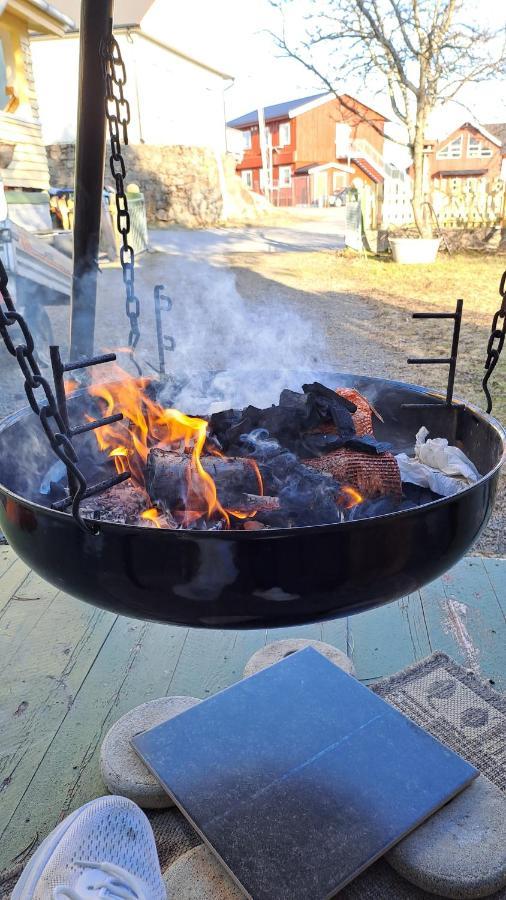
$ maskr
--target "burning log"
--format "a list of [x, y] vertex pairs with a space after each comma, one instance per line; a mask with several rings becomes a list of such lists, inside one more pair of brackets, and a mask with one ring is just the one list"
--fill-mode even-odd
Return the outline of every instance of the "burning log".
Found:
[[234, 505], [234, 510], [241, 513], [264, 512], [268, 512], [280, 509], [280, 501], [278, 497], [268, 496], [263, 495], [261, 496], [249, 494], [242, 494]]
[[[148, 492], [154, 503], [162, 503], [164, 507], [172, 509], [186, 505], [189, 481], [192, 473], [192, 462], [190, 456], [162, 448], [154, 448], [149, 453], [146, 469], [146, 483]], [[201, 457], [200, 461], [204, 470], [214, 481], [220, 502], [224, 506], [235, 508], [240, 499], [249, 494], [257, 497], [260, 487], [258, 471], [254, 463], [246, 458], [208, 455]]]
[[401, 498], [402, 492], [401, 477], [397, 462], [392, 454], [386, 453], [375, 456], [359, 451], [342, 448], [317, 458], [305, 460], [305, 464], [318, 471], [330, 475], [342, 484], [348, 484], [354, 487], [365, 497], [370, 499], [390, 495]]
[[130, 480], [116, 485], [100, 494], [86, 498], [82, 503], [81, 510], [83, 517], [118, 524], [138, 525], [142, 524], [148, 526], [152, 523], [156, 527], [155, 521], [159, 518], [158, 527], [173, 528], [177, 527], [176, 523], [166, 516], [158, 517], [155, 512], [151, 515], [145, 516], [149, 505], [146, 493]]

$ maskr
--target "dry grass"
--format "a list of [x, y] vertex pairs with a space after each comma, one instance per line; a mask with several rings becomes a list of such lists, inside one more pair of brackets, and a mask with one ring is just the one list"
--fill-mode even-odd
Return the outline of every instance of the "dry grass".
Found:
[[[499, 281], [506, 265], [505, 256], [486, 257], [475, 255], [442, 255], [433, 266], [419, 265], [404, 266], [375, 257], [359, 257], [348, 252], [320, 252], [313, 253], [253, 254], [236, 256], [236, 264], [244, 275], [258, 276], [289, 291], [293, 302], [297, 295], [301, 297], [309, 315], [315, 305], [320, 321], [336, 313], [336, 305], [343, 305], [343, 315], [349, 317], [349, 301], [356, 297], [356, 306], [367, 307], [372, 324], [368, 331], [372, 353], [376, 346], [392, 358], [392, 374], [409, 381], [425, 380], [429, 372], [406, 366], [406, 356], [448, 355], [451, 332], [449, 325], [412, 323], [411, 313], [415, 311], [454, 311], [457, 297], [465, 299], [456, 390], [460, 396], [483, 407], [484, 398], [480, 388], [487, 341], [493, 314], [500, 304]], [[506, 421], [506, 359], [502, 359], [494, 377], [494, 412], [502, 421]], [[443, 389], [447, 378], [447, 367], [432, 367], [429, 384]], [[240, 290], [248, 289], [244, 283]]]
[[448, 256], [441, 254], [434, 266], [418, 265], [404, 266], [393, 263], [390, 258], [361, 257], [349, 251], [334, 253], [330, 252], [277, 254], [258, 255], [250, 268], [287, 286], [309, 291], [333, 291], [369, 294], [372, 299], [415, 310], [430, 306], [440, 310], [453, 310], [457, 297], [464, 297], [466, 321], [482, 325], [488, 325], [499, 304], [498, 284], [506, 265], [506, 256], [485, 257], [474, 254]]

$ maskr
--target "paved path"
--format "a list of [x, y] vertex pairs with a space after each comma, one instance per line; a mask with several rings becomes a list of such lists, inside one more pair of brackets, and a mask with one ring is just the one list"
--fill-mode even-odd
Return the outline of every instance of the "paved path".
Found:
[[254, 226], [226, 229], [209, 229], [192, 231], [184, 229], [172, 228], [162, 231], [150, 232], [150, 239], [154, 248], [174, 253], [203, 257], [211, 259], [235, 253], [296, 251], [307, 252], [322, 250], [336, 250], [344, 247], [344, 209], [336, 209], [331, 217], [297, 221], [291, 227], [260, 227]]

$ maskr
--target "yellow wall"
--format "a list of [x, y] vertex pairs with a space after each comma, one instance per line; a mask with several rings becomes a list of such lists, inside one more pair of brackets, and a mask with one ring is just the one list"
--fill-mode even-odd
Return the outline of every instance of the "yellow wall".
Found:
[[6, 11], [0, 18], [0, 34], [4, 47], [8, 83], [14, 88], [15, 99], [12, 112], [6, 111], [8, 97], [0, 99], [0, 144], [15, 144], [12, 160], [6, 168], [0, 169], [0, 177], [7, 188], [32, 188], [46, 190], [49, 185], [49, 175], [46, 154], [39, 121], [37, 100], [31, 62], [30, 43], [26, 22]]

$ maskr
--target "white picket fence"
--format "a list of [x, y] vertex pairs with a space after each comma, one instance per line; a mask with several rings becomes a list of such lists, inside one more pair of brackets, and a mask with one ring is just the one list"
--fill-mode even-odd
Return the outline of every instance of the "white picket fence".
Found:
[[382, 227], [407, 224], [413, 222], [413, 214], [411, 202], [412, 192], [412, 179], [406, 172], [388, 164], [385, 168], [385, 176], [383, 186], [383, 195], [381, 207], [381, 217]]
[[[482, 184], [479, 190], [472, 190], [464, 179], [447, 193], [439, 190], [433, 190], [427, 198], [436, 213], [441, 228], [474, 228], [483, 225], [491, 225], [500, 223], [503, 215], [505, 200], [506, 183], [499, 178], [487, 184]], [[383, 187], [383, 197], [381, 205], [381, 219], [382, 227], [397, 226], [414, 223], [411, 201], [412, 193], [412, 178], [405, 173], [388, 166]]]

